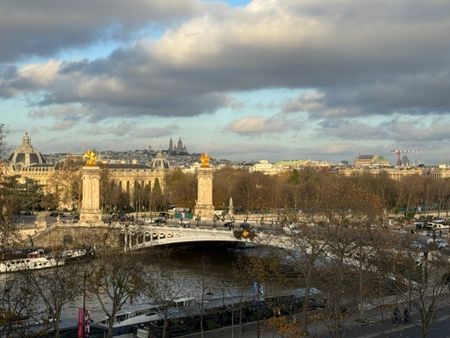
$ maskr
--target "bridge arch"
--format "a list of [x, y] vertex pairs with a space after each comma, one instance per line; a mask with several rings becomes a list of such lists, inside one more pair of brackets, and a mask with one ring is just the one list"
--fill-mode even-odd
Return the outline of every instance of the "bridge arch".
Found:
[[137, 226], [135, 227], [131, 227], [123, 232], [124, 240], [124, 249], [130, 251], [153, 247], [174, 244], [183, 244], [209, 242], [232, 243], [254, 246], [262, 244], [256, 241], [245, 238], [236, 238], [231, 230], [205, 229], [196, 228], [192, 229], [188, 228], [149, 226]]

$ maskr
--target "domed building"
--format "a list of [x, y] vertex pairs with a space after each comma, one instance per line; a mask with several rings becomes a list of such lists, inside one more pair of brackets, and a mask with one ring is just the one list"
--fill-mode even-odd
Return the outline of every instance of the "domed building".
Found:
[[45, 160], [41, 153], [31, 145], [31, 139], [26, 131], [22, 141], [22, 145], [15, 149], [8, 159], [10, 166], [14, 167], [15, 170], [21, 170], [24, 168], [34, 165], [39, 165], [46, 164]]
[[[26, 132], [22, 139], [22, 144], [14, 150], [6, 163], [0, 163], [0, 169], [5, 176], [11, 176], [18, 175], [20, 182], [28, 178], [36, 181], [43, 186], [46, 193], [55, 192], [55, 189], [65, 190], [65, 182], [60, 182], [55, 186], [55, 180], [60, 181], [65, 174], [71, 173], [76, 176], [83, 165], [82, 155], [71, 155], [55, 163], [47, 163], [42, 154], [32, 146], [30, 136]], [[170, 167], [168, 160], [160, 153], [153, 159], [151, 165], [123, 163], [117, 164], [103, 163], [101, 159], [97, 162], [101, 168], [108, 171], [109, 180], [111, 183], [121, 187], [122, 191], [128, 193], [131, 201], [135, 187], [153, 186], [157, 178], [161, 186], [164, 190], [164, 178]], [[69, 201], [61, 203], [60, 207], [69, 209], [72, 208], [72, 203]], [[61, 196], [64, 195], [64, 191], [58, 191]], [[69, 186], [66, 190], [72, 190]]]
[[169, 170], [170, 168], [170, 164], [169, 162], [164, 156], [161, 152], [158, 152], [154, 159], [152, 160], [151, 165], [152, 168], [158, 170]]

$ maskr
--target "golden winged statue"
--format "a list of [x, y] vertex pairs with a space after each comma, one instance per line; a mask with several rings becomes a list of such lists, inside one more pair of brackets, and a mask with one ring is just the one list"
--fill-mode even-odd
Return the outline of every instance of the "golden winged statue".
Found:
[[205, 153], [201, 153], [200, 157], [201, 167], [204, 168], [208, 168], [209, 166], [209, 156]]
[[83, 155], [83, 159], [86, 160], [86, 165], [89, 166], [95, 166], [97, 161], [97, 156], [95, 151], [93, 150], [89, 150]]

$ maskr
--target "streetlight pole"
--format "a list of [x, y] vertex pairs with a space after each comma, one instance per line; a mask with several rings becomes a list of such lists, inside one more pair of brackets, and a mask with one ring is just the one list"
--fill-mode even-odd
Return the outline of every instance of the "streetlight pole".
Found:
[[85, 324], [86, 315], [86, 272], [84, 269], [83, 274], [83, 311], [82, 326], [83, 338], [85, 337], [85, 329], [86, 323]]
[[222, 327], [224, 327], [224, 324], [225, 320], [224, 322], [225, 308], [225, 299], [224, 301], [225, 295], [225, 290], [226, 289], [222, 288]]
[[260, 292], [260, 284], [258, 281], [257, 286], [257, 320], [257, 338], [260, 338], [260, 306], [259, 302]]

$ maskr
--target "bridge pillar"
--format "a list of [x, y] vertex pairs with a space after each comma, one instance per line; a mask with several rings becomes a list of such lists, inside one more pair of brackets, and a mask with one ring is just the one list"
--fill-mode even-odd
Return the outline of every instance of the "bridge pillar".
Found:
[[200, 217], [202, 221], [203, 220], [213, 220], [214, 215], [213, 196], [213, 173], [212, 168], [208, 167], [201, 167], [197, 169], [198, 190], [198, 194], [195, 209], [195, 215]]
[[101, 219], [100, 200], [100, 168], [96, 166], [84, 166], [82, 169], [82, 204], [80, 212], [80, 222], [83, 223], [96, 223], [94, 224], [102, 223]]

